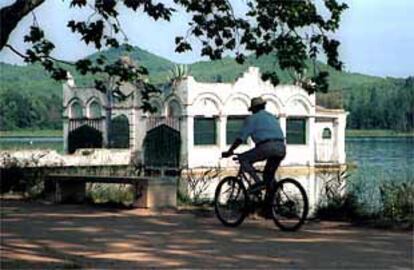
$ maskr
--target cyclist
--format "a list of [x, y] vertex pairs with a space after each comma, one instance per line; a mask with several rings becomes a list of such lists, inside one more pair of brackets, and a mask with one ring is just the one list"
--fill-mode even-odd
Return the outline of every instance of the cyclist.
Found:
[[[279, 165], [286, 155], [286, 149], [284, 136], [278, 120], [275, 116], [265, 110], [266, 103], [262, 97], [256, 97], [251, 100], [251, 105], [249, 109], [252, 113], [244, 122], [243, 126], [238, 136], [230, 147], [228, 151], [222, 153], [222, 157], [228, 157], [234, 154], [234, 150], [238, 147], [250, 137], [251, 137], [256, 147], [239, 155], [240, 166], [255, 180], [256, 184], [252, 187], [251, 192], [262, 189], [266, 184], [266, 190], [269, 191], [276, 171]], [[262, 182], [257, 175], [253, 166], [254, 162], [267, 160], [264, 170]], [[269, 198], [269, 192], [266, 192], [265, 203], [267, 207]]]

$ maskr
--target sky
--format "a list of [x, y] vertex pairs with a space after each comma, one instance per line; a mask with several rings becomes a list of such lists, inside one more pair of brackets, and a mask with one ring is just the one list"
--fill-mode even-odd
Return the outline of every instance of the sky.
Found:
[[[343, 0], [349, 5], [349, 9], [344, 13], [339, 31], [334, 35], [341, 41], [340, 58], [345, 64], [345, 71], [355, 72], [384, 77], [406, 77], [414, 74], [414, 59], [413, 55], [414, 47], [414, 0]], [[198, 43], [194, 43], [194, 51], [180, 54], [174, 52], [175, 47], [174, 40], [175, 36], [185, 35], [187, 29], [188, 15], [175, 15], [170, 22], [154, 21], [144, 16], [125, 9], [120, 11], [120, 20], [131, 44], [178, 63], [189, 63], [207, 59], [199, 57]], [[48, 0], [34, 11], [38, 22], [44, 29], [48, 38], [58, 44], [55, 55], [60, 58], [68, 60], [75, 60], [93, 53], [94, 49], [79, 42], [79, 36], [72, 34], [66, 26], [68, 20], [85, 18], [91, 14], [90, 10], [68, 9], [69, 0]], [[33, 16], [28, 14], [19, 24], [10, 37], [9, 43], [20, 50], [25, 51], [23, 37], [33, 22]], [[7, 48], [0, 51], [0, 61], [19, 64], [23, 62]], [[243, 13], [243, 5], [239, 4], [241, 0], [232, 0], [236, 5], [236, 12]], [[9, 4], [14, 0], [0, 0], [0, 8]]]

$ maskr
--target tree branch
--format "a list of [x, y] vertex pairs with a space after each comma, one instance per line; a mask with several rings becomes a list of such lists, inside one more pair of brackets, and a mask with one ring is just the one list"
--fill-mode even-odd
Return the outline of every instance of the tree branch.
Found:
[[1, 9], [0, 12], [0, 50], [2, 50], [6, 45], [10, 35], [22, 18], [26, 16], [30, 12], [32, 11], [44, 2], [46, 0], [16, 0], [14, 3]]
[[27, 57], [27, 56], [20, 52], [12, 46], [8, 44], [5, 44], [5, 46], [3, 46], [9, 48], [12, 52], [24, 59], [28, 58]]

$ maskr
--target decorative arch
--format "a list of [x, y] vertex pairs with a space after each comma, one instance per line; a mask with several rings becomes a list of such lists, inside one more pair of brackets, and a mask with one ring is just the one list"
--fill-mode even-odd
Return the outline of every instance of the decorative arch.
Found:
[[267, 110], [273, 114], [278, 115], [281, 113], [282, 113], [283, 103], [279, 97], [273, 94], [265, 94], [261, 97], [267, 102], [266, 106], [266, 110]]
[[242, 93], [238, 93], [230, 95], [227, 99], [226, 98], [224, 109], [226, 115], [244, 115], [249, 114], [248, 109], [250, 100], [248, 96]]
[[82, 102], [78, 99], [74, 99], [69, 102], [69, 118], [74, 119], [80, 119], [84, 117], [83, 106]]
[[182, 114], [182, 107], [177, 100], [174, 99], [170, 101], [167, 104], [166, 112], [167, 116], [172, 117], [180, 117]]
[[307, 115], [311, 113], [311, 108], [312, 106], [310, 100], [309, 102], [309, 98], [301, 94], [300, 94], [290, 97], [286, 103], [286, 114], [291, 116], [298, 115]]
[[154, 107], [155, 111], [156, 112], [152, 113], [152, 116], [161, 116], [165, 113], [164, 112], [162, 104], [162, 101], [158, 98], [154, 98], [150, 99], [150, 104]]
[[175, 95], [171, 95], [166, 98], [164, 103], [165, 105], [165, 111], [166, 116], [170, 116], [177, 117], [181, 116], [183, 113], [184, 108], [183, 107], [183, 103], [179, 97]]
[[219, 115], [222, 111], [223, 106], [221, 101], [218, 97], [218, 96], [212, 93], [206, 93], [199, 96], [194, 100], [193, 105], [193, 109], [196, 114], [209, 115], [213, 116], [214, 115]]
[[87, 114], [88, 118], [93, 119], [101, 118], [103, 116], [103, 112], [102, 107], [99, 101], [95, 98], [92, 98], [87, 104]]

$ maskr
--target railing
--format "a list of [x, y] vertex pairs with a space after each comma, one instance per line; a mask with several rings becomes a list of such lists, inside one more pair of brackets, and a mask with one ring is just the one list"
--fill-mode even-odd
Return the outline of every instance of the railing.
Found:
[[102, 132], [103, 123], [102, 119], [70, 119], [69, 122], [69, 131], [72, 131], [84, 125], [86, 125]]
[[147, 126], [147, 131], [164, 124], [174, 129], [179, 131], [180, 129], [180, 118], [178, 117], [158, 117], [152, 116], [147, 118], [147, 123], [146, 128]]

